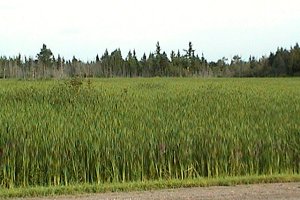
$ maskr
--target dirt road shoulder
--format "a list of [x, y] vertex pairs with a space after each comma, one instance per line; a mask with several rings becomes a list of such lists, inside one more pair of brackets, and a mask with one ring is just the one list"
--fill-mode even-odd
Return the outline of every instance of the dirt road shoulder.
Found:
[[[50, 200], [131, 200], [146, 199], [144, 200], [161, 199], [167, 200], [176, 199], [187, 199], [191, 200], [202, 199], [210, 200], [217, 199], [231, 199], [236, 200], [241, 199], [252, 200], [273, 199], [277, 200], [279, 199], [300, 200], [300, 182], [293, 183], [284, 183], [262, 184], [227, 186], [197, 187], [187, 188], [168, 189], [148, 191], [136, 192], [122, 192], [110, 193], [90, 194], [86, 195], [66, 196], [62, 196], [39, 198], [26, 198], [22, 200], [43, 200], [41, 199]], [[17, 200], [21, 200], [20, 198]]]

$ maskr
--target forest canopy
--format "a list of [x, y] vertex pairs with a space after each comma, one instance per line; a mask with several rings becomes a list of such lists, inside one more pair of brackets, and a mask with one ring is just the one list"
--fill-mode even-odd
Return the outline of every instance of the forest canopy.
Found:
[[244, 60], [237, 54], [230, 59], [224, 57], [214, 61], [207, 61], [203, 53], [200, 56], [196, 54], [192, 42], [189, 42], [187, 49], [173, 51], [168, 55], [161, 47], [159, 42], [157, 42], [155, 51], [151, 52], [147, 55], [144, 53], [142, 57], [138, 58], [135, 50], [129, 51], [124, 58], [121, 51], [117, 49], [111, 52], [106, 51], [99, 57], [98, 53], [93, 61], [82, 61], [73, 56], [72, 60], [67, 60], [60, 55], [53, 55], [52, 51], [44, 43], [36, 57], [27, 57], [20, 54], [12, 57], [0, 56], [0, 78], [4, 79], [9, 78], [31, 79], [50, 78], [64, 78], [77, 76], [84, 77], [151, 77], [155, 76], [174, 77], [199, 76], [200, 77], [255, 77], [300, 76], [300, 48], [298, 43], [288, 49], [278, 48], [275, 53], [271, 52], [268, 56], [263, 56], [259, 58], [250, 55], [248, 59]]

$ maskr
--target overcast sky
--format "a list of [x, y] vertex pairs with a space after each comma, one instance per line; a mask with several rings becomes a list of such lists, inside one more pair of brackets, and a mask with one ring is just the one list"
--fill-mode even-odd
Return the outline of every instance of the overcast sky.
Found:
[[0, 55], [12, 56], [19, 53], [29, 56], [35, 56], [45, 42], [55, 55], [60, 54], [70, 59], [73, 55], [83, 60], [93, 60], [97, 53], [101, 56], [106, 48], [110, 51], [120, 47], [124, 58], [130, 49], [136, 49], [139, 57], [144, 52], [154, 51], [156, 42], [160, 41], [162, 50], [169, 55], [170, 51], [187, 48], [188, 42], [192, 41], [197, 54], [203, 53], [208, 60], [215, 60], [224, 56], [230, 58], [236, 54], [247, 60], [250, 54], [257, 56], [268, 55], [270, 51], [275, 51], [278, 46], [288, 48], [300, 40], [300, 0], [294, 0], [155, 0], [53, 0], [49, 1], [33, 0], [0, 0]]

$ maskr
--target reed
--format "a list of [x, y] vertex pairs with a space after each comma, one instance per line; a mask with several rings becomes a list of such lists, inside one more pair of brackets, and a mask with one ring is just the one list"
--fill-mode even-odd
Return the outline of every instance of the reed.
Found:
[[211, 177], [282, 174], [300, 174], [300, 79], [172, 79], [155, 78], [151, 79], [96, 79], [89, 81], [82, 80], [37, 82], [9, 81], [13, 86], [4, 81], [0, 81], [0, 187], [37, 186], [52, 186], [85, 183], [100, 184], [110, 182], [124, 182], [169, 179], [187, 179], [201, 177]]

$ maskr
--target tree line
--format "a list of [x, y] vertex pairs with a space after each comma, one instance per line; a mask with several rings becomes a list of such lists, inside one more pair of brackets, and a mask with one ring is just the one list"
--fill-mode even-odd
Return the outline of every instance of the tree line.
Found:
[[169, 56], [165, 51], [162, 51], [159, 42], [157, 42], [155, 51], [146, 56], [145, 52], [141, 58], [137, 58], [136, 51], [129, 51], [124, 59], [121, 50], [117, 49], [109, 53], [106, 49], [102, 56], [96, 55], [95, 60], [86, 62], [80, 60], [73, 56], [72, 60], [67, 60], [59, 55], [55, 56], [49, 48], [44, 44], [35, 58], [25, 56], [23, 59], [20, 53], [18, 56], [12, 57], [0, 56], [0, 78], [4, 79], [9, 78], [30, 79], [53, 78], [63, 78], [79, 76], [82, 77], [155, 77], [153, 76], [180, 77], [196, 76], [207, 77], [264, 77], [271, 76], [275, 77], [280, 76], [300, 76], [300, 48], [298, 43], [289, 49], [278, 48], [276, 52], [269, 55], [258, 58], [250, 56], [248, 60], [244, 60], [238, 55], [233, 56], [230, 60], [224, 57], [216, 61], [207, 61], [203, 54], [200, 56], [196, 54], [192, 42], [189, 42], [188, 48], [181, 51], [172, 51]]

